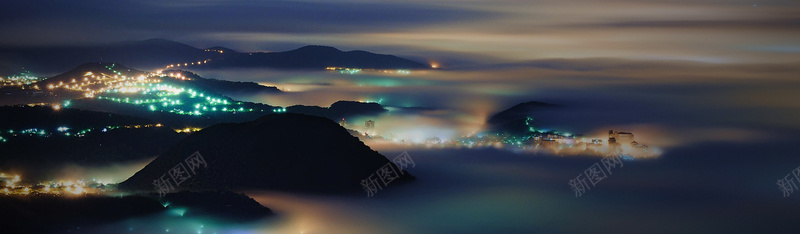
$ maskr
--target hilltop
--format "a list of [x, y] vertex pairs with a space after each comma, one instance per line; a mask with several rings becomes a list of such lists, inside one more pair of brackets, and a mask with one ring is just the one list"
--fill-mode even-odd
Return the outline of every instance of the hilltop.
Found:
[[526, 121], [530, 121], [528, 117], [535, 118], [538, 111], [562, 107], [559, 105], [535, 101], [528, 102], [520, 103], [512, 107], [494, 114], [486, 121], [487, 129], [494, 132], [501, 132], [515, 134], [521, 134], [528, 133], [529, 127]]
[[[286, 113], [268, 115], [251, 122], [220, 124], [209, 127], [190, 136], [164, 153], [127, 180], [119, 184], [120, 189], [132, 191], [154, 191], [153, 182], [185, 160], [196, 152], [204, 159], [205, 164], [195, 169], [196, 173], [174, 189], [177, 190], [258, 189], [298, 192], [343, 194], [363, 192], [359, 182], [387, 164], [394, 170], [398, 170], [397, 166], [377, 152], [371, 149], [333, 121], [320, 117], [297, 114]], [[413, 176], [404, 171], [395, 183], [399, 183], [412, 180]]]
[[342, 51], [334, 47], [313, 45], [315, 46], [305, 46], [294, 50], [282, 52], [250, 53], [237, 53], [217, 61], [210, 61], [209, 66], [214, 68], [229, 67], [254, 67], [288, 69], [323, 69], [327, 67], [341, 67], [360, 68], [383, 69], [429, 69], [428, 65], [391, 55], [379, 54], [359, 50], [353, 51]]

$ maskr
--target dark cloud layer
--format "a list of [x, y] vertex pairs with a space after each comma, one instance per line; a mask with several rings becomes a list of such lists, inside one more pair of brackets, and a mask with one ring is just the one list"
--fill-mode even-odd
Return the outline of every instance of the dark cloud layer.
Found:
[[468, 66], [478, 61], [486, 63], [523, 61], [547, 59], [610, 58], [641, 60], [681, 60], [718, 63], [761, 63], [765, 61], [783, 63], [799, 62], [797, 54], [800, 50], [800, 4], [792, 0], [750, 1], [693, 0], [645, 1], [617, 0], [597, 1], [583, 0], [561, 1], [537, 0], [524, 1], [464, 0], [391, 0], [379, 1], [359, 0], [247, 1], [243, 0], [109, 1], [57, 1], [33, 0], [0, 2], [0, 30], [4, 33], [0, 45], [9, 46], [90, 43], [166, 38], [198, 47], [224, 46], [243, 51], [276, 51], [287, 50], [310, 44], [330, 45], [347, 50], [385, 48], [374, 52], [420, 57], [448, 68]]
[[492, 17], [491, 13], [472, 10], [397, 3], [307, 2], [275, 1], [254, 2], [224, 1], [220, 2], [206, 1], [195, 2], [179, 1], [175, 2], [139, 1], [92, 1], [27, 1], [2, 3], [0, 28], [17, 32], [7, 36], [6, 43], [38, 42], [45, 43], [58, 43], [58, 38], [89, 42], [129, 35], [140, 35], [144, 38], [157, 37], [180, 37], [187, 34], [192, 35], [233, 32], [286, 33], [298, 34], [309, 33], [347, 33], [396, 31], [426, 25], [478, 19]]
[[659, 21], [626, 21], [602, 23], [597, 24], [576, 25], [572, 27], [593, 28], [636, 28], [659, 29], [729, 29], [740, 30], [744, 29], [765, 30], [773, 30], [777, 29], [788, 30], [796, 30], [800, 29], [800, 17], [793, 17], [791, 18], [761, 19], [757, 20], [681, 20]]

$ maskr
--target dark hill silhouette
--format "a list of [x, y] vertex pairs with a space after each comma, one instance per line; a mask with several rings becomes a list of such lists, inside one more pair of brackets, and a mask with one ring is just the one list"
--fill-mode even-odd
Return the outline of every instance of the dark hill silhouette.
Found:
[[[51, 107], [1, 106], [0, 113], [4, 120], [0, 123], [1, 135], [8, 142], [0, 143], [0, 170], [21, 170], [27, 173], [26, 179], [41, 180], [48, 180], [65, 165], [80, 165], [87, 166], [106, 165], [150, 158], [167, 149], [184, 138], [186, 134], [179, 134], [167, 126], [157, 127], [152, 125], [141, 128], [126, 128], [123, 126], [144, 126], [155, 122], [146, 119], [101, 112], [62, 108], [56, 112]], [[87, 129], [92, 129], [80, 137], [74, 135]], [[60, 127], [69, 127], [67, 131], [62, 133], [56, 130]], [[22, 133], [27, 129], [36, 129], [36, 133]], [[8, 131], [14, 129], [14, 134]], [[45, 130], [45, 134], [38, 133]], [[72, 133], [66, 137], [65, 133]], [[106, 132], [101, 130], [107, 128]]]
[[[187, 126], [202, 127], [224, 122], [238, 122], [251, 121], [276, 110], [272, 105], [248, 102], [241, 102], [228, 97], [243, 94], [250, 94], [259, 92], [274, 93], [283, 92], [273, 86], [265, 86], [252, 82], [240, 82], [203, 78], [194, 73], [180, 70], [168, 70], [163, 73], [180, 73], [192, 80], [183, 80], [168, 78], [162, 78], [162, 83], [176, 85], [197, 90], [201, 90], [207, 94], [224, 97], [228, 102], [235, 103], [241, 108], [254, 110], [235, 113], [221, 112], [206, 112], [201, 116], [177, 115], [160, 110], [154, 112], [142, 106], [115, 102], [107, 100], [83, 98], [83, 93], [78, 91], [68, 91], [63, 89], [49, 90], [45, 89], [46, 93], [37, 97], [49, 103], [56, 103], [71, 100], [70, 108], [107, 112], [130, 116], [143, 117], [157, 122], [182, 128]], [[313, 115], [325, 117], [337, 121], [343, 118], [358, 116], [381, 114], [386, 111], [380, 104], [349, 101], [338, 101], [329, 107], [307, 106], [297, 105], [286, 108], [287, 112]], [[113, 76], [119, 71], [121, 75], [136, 77], [147, 73], [116, 63], [86, 63], [66, 72], [44, 80], [38, 84], [44, 88], [51, 84], [55, 85], [62, 83], [69, 85], [72, 81], [81, 82], [86, 72], [91, 72], [95, 75], [103, 74]], [[96, 90], [103, 85], [96, 84], [100, 86], [89, 87]], [[29, 99], [37, 98], [32, 95], [28, 95]], [[105, 97], [110, 94], [100, 94]]]
[[[85, 233], [89, 230], [123, 220], [160, 213], [171, 208], [178, 207], [185, 210], [182, 216], [197, 218], [206, 218], [210, 216], [221, 220], [237, 222], [248, 222], [268, 216], [273, 214], [270, 209], [263, 206], [253, 199], [245, 195], [227, 191], [215, 191], [211, 192], [185, 192], [170, 194], [162, 198], [135, 195], [116, 197], [100, 195], [85, 195], [78, 197], [72, 197], [53, 194], [34, 193], [26, 196], [0, 196], [0, 218], [0, 225], [5, 233]], [[89, 233], [98, 232], [94, 230]]]
[[[242, 82], [203, 78], [192, 72], [177, 70], [169, 70], [164, 73], [174, 72], [178, 72], [187, 77], [192, 78], [192, 80], [186, 80], [164, 79], [163, 82], [174, 83], [191, 88], [199, 89], [217, 94], [228, 95], [232, 93], [251, 92], [282, 92], [274, 86], [264, 86], [254, 82]], [[146, 75], [146, 72], [127, 67], [118, 63], [87, 63], [78, 66], [68, 71], [44, 80], [41, 84], [56, 84], [60, 82], [69, 83], [75, 78], [80, 83], [82, 76], [88, 72], [96, 74], [104, 73], [110, 75], [114, 75], [109, 68], [119, 72], [123, 75], [130, 77], [136, 77], [140, 75]]]
[[345, 52], [329, 46], [306, 46], [291, 51], [281, 52], [255, 53], [241, 53], [226, 57], [221, 60], [211, 61], [208, 66], [217, 68], [222, 67], [254, 67], [269, 68], [292, 69], [323, 69], [327, 67], [340, 67], [361, 68], [384, 69], [429, 69], [428, 65], [391, 55], [377, 54], [364, 51], [351, 51]]
[[101, 112], [72, 109], [62, 109], [58, 111], [54, 111], [51, 107], [39, 106], [0, 106], [0, 115], [4, 121], [0, 121], [0, 129], [11, 129], [42, 128], [53, 132], [57, 127], [66, 126], [75, 129], [81, 129], [95, 127], [125, 125], [148, 124], [154, 122], [147, 119]]
[[[179, 115], [163, 112], [153, 112], [147, 109], [126, 104], [93, 99], [78, 99], [72, 101], [71, 108], [75, 108], [108, 112], [151, 119], [158, 122], [179, 127], [183, 126], [204, 127], [219, 123], [230, 122], [242, 122], [254, 120], [266, 114], [274, 113], [276, 107], [265, 104], [246, 102], [242, 102], [245, 107], [252, 108], [257, 111], [249, 112], [243, 112], [232, 115], [228, 114], [208, 112], [202, 116], [191, 116]], [[309, 106], [304, 106], [300, 105], [292, 106], [286, 108], [286, 113], [296, 113], [324, 117], [335, 121], [339, 121], [343, 118], [350, 118], [358, 116], [368, 116], [381, 114], [386, 111], [380, 104], [374, 103], [365, 103], [353, 101], [338, 101], [329, 107]]]
[[200, 77], [199, 75], [188, 71], [178, 70], [168, 70], [163, 73], [180, 73], [185, 77], [192, 78], [192, 80], [174, 80], [172, 82], [184, 85], [189, 85], [203, 90], [207, 90], [224, 95], [230, 95], [233, 93], [250, 93], [259, 92], [278, 93], [283, 92], [274, 86], [264, 86], [254, 82], [230, 81]]
[[205, 50], [212, 50], [210, 51], [219, 53], [219, 51], [222, 51], [224, 53], [239, 53], [238, 51], [225, 47], [219, 46], [216, 46], [208, 48]]
[[348, 118], [356, 116], [373, 115], [380, 114], [387, 111], [384, 107], [377, 103], [367, 103], [352, 101], [337, 101], [327, 108], [326, 107], [298, 105], [287, 107], [287, 112], [304, 114], [324, 117], [332, 120], [337, 121], [343, 118]]
[[[233, 113], [225, 112], [207, 112], [200, 116], [179, 115], [161, 110], [157, 111], [151, 111], [145, 107], [124, 103], [120, 103], [106, 100], [90, 99], [77, 99], [72, 101], [71, 108], [99, 111], [146, 118], [168, 125], [180, 128], [187, 127], [204, 127], [219, 123], [230, 122], [238, 122], [251, 121], [256, 119], [267, 113], [271, 113], [274, 108], [270, 105], [248, 102], [242, 102], [241, 108], [254, 109], [254, 111]], [[230, 101], [231, 99], [225, 99]]]
[[235, 221], [249, 221], [273, 214], [269, 208], [263, 206], [252, 198], [240, 193], [236, 193], [228, 191], [210, 191], [206, 192], [181, 192], [168, 194], [161, 199], [171, 207], [189, 207], [183, 215], [190, 216], [194, 216], [211, 215], [217, 218]]
[[[141, 117], [165, 124], [179, 127], [192, 126], [201, 127], [223, 122], [234, 122], [251, 121], [265, 114], [265, 111], [271, 112], [273, 107], [268, 105], [248, 102], [241, 102], [240, 107], [255, 110], [250, 112], [240, 112], [235, 114], [210, 112], [202, 116], [181, 116], [160, 111], [154, 112], [145, 107], [122, 103], [118, 103], [106, 100], [82, 98], [84, 93], [75, 91], [66, 91], [62, 89], [57, 89], [53, 91], [55, 95], [48, 95], [47, 103], [60, 102], [70, 99], [72, 104], [68, 107], [73, 108], [114, 113], [124, 115]], [[265, 86], [250, 82], [236, 82], [203, 78], [187, 72], [186, 75], [192, 75], [192, 80], [185, 81], [169, 78], [162, 78], [163, 83], [180, 85], [182, 87], [201, 90], [207, 94], [222, 96], [234, 93], [249, 92], [281, 92], [277, 88]], [[50, 84], [58, 84], [62, 82], [70, 85], [73, 79], [80, 83], [84, 74], [91, 72], [96, 75], [103, 73], [111, 76], [115, 75], [114, 70], [126, 76], [135, 77], [147, 73], [115, 63], [86, 63], [78, 66], [71, 70], [40, 82], [40, 86], [45, 87]], [[226, 101], [240, 103], [230, 98], [225, 97]], [[96, 90], [100, 87], [91, 87]]]
[[79, 83], [87, 72], [91, 72], [98, 75], [102, 73], [110, 75], [115, 75], [109, 68], [119, 72], [124, 76], [135, 77], [146, 74], [145, 72], [130, 68], [120, 64], [114, 63], [100, 63], [95, 62], [91, 63], [85, 63], [77, 66], [67, 71], [44, 80], [39, 84], [56, 84], [59, 82], [70, 83], [74, 78]]
[[[190, 136], [157, 158], [127, 180], [119, 184], [120, 189], [130, 191], [155, 191], [153, 181], [166, 173], [196, 151], [206, 160], [207, 166], [198, 168], [196, 174], [175, 189], [262, 189], [300, 192], [341, 194], [352, 193], [362, 193], [360, 181], [367, 178], [386, 164], [397, 170], [397, 165], [392, 164], [383, 156], [349, 134], [347, 130], [330, 120], [320, 117], [298, 114], [286, 113], [268, 115], [251, 122], [236, 124], [221, 124], [206, 128]], [[406, 172], [393, 183], [406, 182], [414, 178]]]
[[0, 152], [3, 156], [0, 160], [0, 170], [24, 170], [28, 175], [25, 179], [40, 180], [52, 179], [64, 165], [103, 166], [118, 163], [122, 163], [151, 158], [164, 151], [185, 137], [185, 134], [179, 134], [167, 127], [132, 129], [116, 129], [102, 132], [102, 127], [96, 129], [82, 137], [68, 137], [48, 129], [52, 135], [40, 136], [20, 135], [13, 137], [6, 135], [7, 142], [0, 144]]
[[35, 194], [23, 197], [11, 196], [0, 196], [0, 217], [4, 217], [0, 221], [4, 233], [60, 233], [83, 232], [88, 228], [124, 220], [129, 218], [153, 214], [166, 210], [158, 201], [147, 197], [135, 196], [114, 197], [106, 196], [83, 196], [79, 198], [61, 196], [52, 194]]
[[[69, 92], [59, 89], [55, 91], [58, 97], [50, 96], [48, 102], [60, 102], [72, 98], [70, 108], [107, 112], [150, 119], [161, 123], [178, 127], [185, 126], [202, 127], [224, 122], [238, 122], [251, 121], [265, 114], [272, 113], [275, 107], [265, 104], [246, 102], [240, 102], [226, 96], [247, 93], [264, 92], [271, 93], [282, 92], [274, 86], [265, 86], [252, 82], [238, 82], [204, 78], [192, 72], [177, 70], [168, 70], [163, 73], [180, 73], [192, 80], [182, 80], [167, 78], [162, 79], [163, 83], [172, 84], [203, 91], [207, 94], [222, 96], [231, 103], [241, 103], [241, 107], [255, 110], [232, 114], [225, 112], [207, 112], [202, 116], [181, 116], [161, 111], [154, 112], [141, 106], [113, 102], [106, 100], [80, 98], [83, 94], [79, 92]], [[287, 112], [298, 113], [320, 116], [335, 120], [357, 116], [381, 114], [386, 111], [379, 103], [364, 103], [349, 101], [340, 101], [333, 104], [329, 108], [313, 106], [293, 106], [287, 108]], [[47, 79], [39, 83], [44, 87], [50, 84], [57, 84], [61, 82], [69, 85], [74, 78], [78, 83], [87, 71], [96, 74], [116, 75], [113, 71], [119, 72], [123, 75], [135, 77], [147, 73], [115, 63], [86, 63], [62, 74]], [[100, 87], [92, 87], [96, 89]]]
[[533, 117], [536, 111], [539, 111], [545, 109], [562, 107], [559, 105], [534, 101], [517, 104], [510, 108], [497, 113], [491, 116], [486, 123], [489, 131], [515, 134], [528, 133], [528, 127], [525, 122], [528, 117]]

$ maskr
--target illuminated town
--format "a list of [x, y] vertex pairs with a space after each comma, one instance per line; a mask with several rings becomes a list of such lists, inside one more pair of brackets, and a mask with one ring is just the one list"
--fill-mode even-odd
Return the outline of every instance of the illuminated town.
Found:
[[[53, 96], [53, 92], [82, 93], [80, 98], [94, 99], [138, 106], [154, 112], [165, 112], [183, 115], [201, 115], [211, 113], [215, 114], [259, 111], [263, 112], [266, 110], [247, 107], [241, 102], [225, 97], [206, 93], [203, 91], [184, 87], [179, 81], [192, 81], [180, 71], [171, 71], [165, 72], [159, 71], [148, 73], [115, 71], [115, 64], [111, 64], [104, 67], [109, 71], [100, 73], [87, 72], [78, 77], [61, 78], [56, 81], [49, 79], [40, 88], [38, 82], [30, 82], [20, 87], [24, 89], [43, 90]], [[66, 101], [49, 104], [55, 109], [71, 106], [71, 99]]]
[[[5, 77], [0, 77], [0, 87], [13, 86], [26, 87], [24, 86], [30, 85], [37, 82], [41, 80], [40, 78], [33, 75], [28, 70], [19, 74], [9, 76]], [[32, 86], [37, 88], [39, 86]]]
[[366, 69], [356, 68], [336, 67], [326, 67], [325, 70], [336, 72], [338, 72], [342, 74], [356, 74], [363, 71], [364, 72], [374, 72], [392, 74], [396, 74], [405, 75], [410, 74], [411, 71], [407, 70], [386, 70]]
[[40, 182], [33, 184], [22, 184], [20, 175], [12, 175], [4, 173], [0, 173], [0, 183], [2, 183], [2, 195], [13, 196], [33, 196], [41, 194], [45, 194], [67, 196], [86, 194], [101, 194], [105, 192], [108, 185], [112, 183], [112, 181], [105, 181], [94, 179], [88, 182], [83, 179], [71, 181], [69, 180], [55, 180]]
[[[107, 126], [99, 128], [73, 129], [67, 126], [62, 126], [52, 130], [36, 128], [18, 129], [19, 130], [9, 129], [0, 129], [0, 142], [4, 143], [8, 141], [9, 138], [26, 136], [29, 137], [50, 137], [56, 134], [60, 136], [73, 137], [83, 137], [93, 132], [100, 133], [104, 133], [122, 128], [128, 129], [151, 128], [157, 127], [158, 128], [162, 127], [163, 125], [159, 123], [153, 124], [133, 125], [111, 126]], [[174, 129], [175, 132], [182, 133], [187, 133], [199, 131], [201, 129], [193, 126], [181, 129]]]
[[389, 142], [401, 145], [418, 146], [442, 148], [492, 148], [535, 153], [539, 152], [565, 156], [572, 155], [618, 156], [628, 160], [657, 157], [661, 154], [659, 149], [652, 149], [635, 141], [633, 133], [610, 130], [607, 137], [590, 137], [555, 131], [538, 130], [531, 128], [529, 134], [519, 136], [511, 134], [484, 132], [465, 137], [450, 139], [444, 139], [437, 137], [432, 137], [420, 139], [410, 139], [394, 137], [394, 133], [384, 136], [374, 130], [376, 121], [369, 120], [365, 122], [364, 126], [352, 129], [353, 125], [348, 126], [345, 118], [338, 123], [345, 128], [350, 127], [353, 131], [358, 132], [365, 138], [366, 142]]

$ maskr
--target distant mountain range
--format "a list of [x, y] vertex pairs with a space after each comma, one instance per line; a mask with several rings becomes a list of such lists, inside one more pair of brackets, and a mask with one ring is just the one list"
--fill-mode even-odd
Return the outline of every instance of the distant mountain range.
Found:
[[253, 82], [231, 81], [208, 78], [204, 78], [192, 72], [181, 70], [168, 70], [163, 73], [179, 73], [184, 77], [191, 78], [191, 80], [176, 80], [175, 82], [180, 84], [194, 87], [199, 89], [212, 91], [213, 92], [228, 96], [234, 93], [255, 93], [259, 92], [272, 93], [281, 93], [283, 92], [274, 86], [266, 86]]
[[173, 190], [260, 189], [299, 192], [347, 194], [354, 193], [363, 193], [361, 182], [383, 167], [398, 173], [394, 183], [408, 182], [414, 178], [379, 153], [371, 149], [333, 121], [320, 117], [298, 114], [285, 113], [267, 115], [251, 122], [219, 124], [209, 127], [191, 135], [157, 158], [127, 180], [119, 184], [120, 189], [128, 191], [156, 191], [153, 182], [175, 168], [196, 152], [204, 159], [202, 163], [195, 162], [191, 178], [182, 177], [181, 184], [173, 184]]
[[161, 39], [150, 39], [142, 41], [132, 41], [90, 46], [23, 47], [0, 47], [0, 72], [12, 72], [24, 68], [40, 75], [54, 74], [88, 62], [102, 62], [113, 61], [145, 69], [153, 69], [164, 68], [168, 65], [190, 63], [200, 61], [208, 61], [197, 67], [213, 69], [220, 68], [245, 68], [306, 69], [323, 69], [327, 67], [342, 67], [384, 69], [428, 69], [428, 65], [391, 55], [376, 54], [364, 51], [342, 51], [332, 47], [324, 46], [306, 46], [295, 50], [283, 52], [255, 52], [251, 53], [239, 52], [223, 47], [214, 47], [206, 49], [201, 49], [177, 42]]
[[344, 52], [333, 47], [316, 45], [302, 47], [294, 50], [283, 52], [255, 53], [230, 53], [222, 59], [209, 62], [207, 67], [218, 68], [243, 67], [255, 67], [289, 69], [323, 69], [327, 67], [340, 67], [359, 68], [382, 69], [428, 69], [428, 65], [391, 55], [377, 54], [359, 50]]

